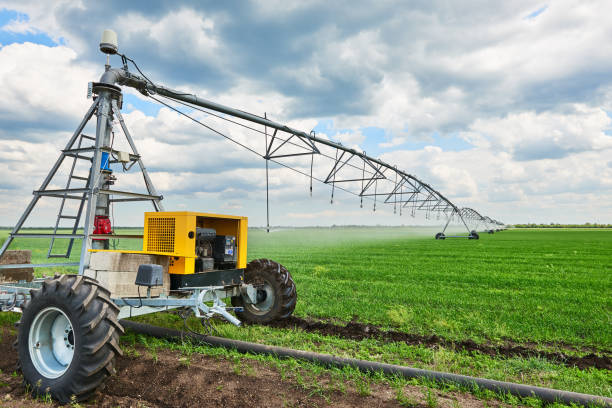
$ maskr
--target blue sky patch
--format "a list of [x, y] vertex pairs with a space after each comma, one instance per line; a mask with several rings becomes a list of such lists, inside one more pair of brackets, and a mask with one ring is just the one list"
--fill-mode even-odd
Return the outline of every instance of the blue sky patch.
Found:
[[548, 7], [548, 5], [546, 5], [534, 11], [526, 16], [525, 19], [533, 19], [535, 18], [544, 12]]
[[[427, 146], [437, 146], [441, 148], [445, 151], [461, 151], [473, 148], [473, 146], [460, 137], [458, 133], [446, 135], [442, 135], [437, 132], [433, 133], [428, 140], [408, 140], [401, 144], [386, 148], [380, 146], [381, 143], [390, 142], [384, 129], [377, 127], [365, 127], [360, 129], [362, 133], [366, 138], [360, 145], [370, 156], [377, 157], [386, 152], [400, 149], [407, 150], [420, 150]], [[335, 135], [343, 133], [350, 133], [354, 131], [347, 129], [336, 129], [333, 124], [333, 120], [329, 119], [325, 119], [320, 121], [314, 129], [317, 133], [319, 132], [327, 134], [332, 140], [338, 141]]]
[[3, 9], [0, 12], [0, 44], [7, 45], [14, 43], [22, 43], [29, 42], [52, 47], [65, 44], [61, 37], [58, 43], [44, 33], [37, 32], [35, 33], [16, 33], [4, 30], [4, 27], [12, 21], [28, 21], [29, 17], [25, 14], [11, 10]]
[[123, 97], [124, 101], [123, 106], [123, 112], [130, 113], [135, 110], [139, 110], [148, 116], [156, 116], [163, 105], [161, 105], [156, 102], [151, 100], [151, 102], [143, 100], [132, 94], [124, 93]]
[[[607, 135], [612, 136], [612, 125], [604, 130], [604, 133]], [[612, 112], [606, 111], [607, 116], [611, 119], [612, 119]]]
[[[366, 138], [364, 142], [359, 145], [370, 155], [377, 156], [384, 152], [384, 149], [381, 149], [379, 145], [387, 140], [385, 136], [385, 130], [377, 127], [367, 127], [359, 129]], [[339, 142], [339, 140], [334, 136], [344, 133], [353, 133], [353, 129], [339, 129], [334, 127], [334, 121], [331, 119], [323, 119], [312, 129], [317, 133], [325, 133], [332, 141]]]

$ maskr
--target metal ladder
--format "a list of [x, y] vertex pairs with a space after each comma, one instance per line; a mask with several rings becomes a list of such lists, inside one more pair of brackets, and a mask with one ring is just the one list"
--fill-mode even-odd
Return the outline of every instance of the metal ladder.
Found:
[[[73, 161], [71, 166], [66, 185], [66, 191], [63, 195], [61, 203], [59, 208], [58, 215], [54, 228], [47, 255], [47, 258], [69, 258], [72, 250], [75, 238], [71, 238], [65, 253], [53, 253], [53, 249], [55, 242], [58, 229], [63, 219], [70, 219], [74, 220], [71, 234], [76, 234], [86, 200], [87, 194], [83, 193], [80, 199], [80, 203], [76, 215], [65, 215], [63, 211], [65, 206], [66, 200], [72, 198], [67, 195], [73, 179], [87, 182], [84, 188], [89, 188], [89, 175], [86, 177], [73, 175], [78, 160], [85, 160], [91, 162], [93, 158], [80, 155], [83, 139], [87, 139], [95, 143], [95, 137], [88, 136], [84, 134], [81, 134], [76, 148], [69, 151], [64, 151], [64, 155], [73, 157]], [[91, 165], [89, 171], [91, 174]]]

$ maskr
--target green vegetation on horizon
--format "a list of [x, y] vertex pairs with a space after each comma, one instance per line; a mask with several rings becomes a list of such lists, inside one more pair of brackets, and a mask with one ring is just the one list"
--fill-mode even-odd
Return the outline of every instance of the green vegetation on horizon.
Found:
[[612, 224], [584, 223], [586, 224], [561, 224], [557, 223], [543, 224], [527, 223], [529, 224], [514, 224], [513, 227], [516, 228], [612, 228]]

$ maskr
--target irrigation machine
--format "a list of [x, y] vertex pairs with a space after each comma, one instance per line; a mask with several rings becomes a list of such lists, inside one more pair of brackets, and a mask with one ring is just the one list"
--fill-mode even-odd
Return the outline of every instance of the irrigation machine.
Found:
[[[130, 87], [265, 159], [267, 181], [269, 161], [298, 172], [312, 181], [317, 180], [331, 186], [331, 202], [337, 189], [346, 191], [373, 202], [374, 211], [377, 203], [392, 204], [399, 213], [420, 211], [448, 218], [444, 231], [453, 217], [458, 218], [468, 230], [467, 238], [477, 238], [477, 223], [491, 230], [503, 224], [468, 209], [460, 209], [431, 186], [385, 162], [312, 133], [306, 133], [268, 119], [154, 84], [138, 67], [134, 61], [118, 52], [116, 33], [106, 29], [99, 49], [107, 55], [105, 70], [99, 81], [89, 84], [88, 95], [93, 101], [90, 107], [0, 250], [0, 257], [10, 255], [7, 249], [15, 239], [41, 238], [49, 240], [48, 263], [6, 262], [0, 266], [4, 282], [0, 283], [0, 305], [3, 311], [21, 312], [16, 347], [25, 384], [36, 394], [48, 394], [61, 402], [87, 399], [114, 371], [115, 356], [122, 353], [118, 342], [123, 330], [120, 319], [174, 309], [193, 312], [204, 324], [213, 316], [220, 316], [238, 326], [243, 321], [263, 324], [290, 316], [296, 306], [297, 292], [290, 273], [281, 265], [269, 259], [258, 259], [247, 263], [247, 217], [184, 211], [165, 212], [161, 196], [155, 188], [121, 113], [123, 98], [121, 86]], [[117, 234], [111, 222], [113, 206], [128, 202], [151, 202], [154, 211], [144, 213], [144, 235]], [[40, 200], [49, 198], [59, 201], [59, 210], [52, 232], [28, 232], [23, 227]], [[192, 115], [197, 111], [263, 137], [264, 143], [257, 146], [248, 138], [239, 139], [213, 128]], [[119, 180], [112, 168], [128, 171], [134, 167], [141, 174], [144, 189], [141, 193], [113, 188]], [[78, 267], [78, 273], [58, 275], [52, 278], [24, 278], [11, 272], [60, 266]], [[131, 251], [110, 249], [110, 239], [143, 239], [143, 249]], [[122, 134], [130, 151], [115, 149], [117, 134]], [[110, 57], [113, 53], [121, 57], [121, 68], [110, 67]], [[85, 135], [85, 126], [95, 118], [95, 135]], [[68, 262], [74, 249], [80, 252], [79, 262]], [[130, 63], [137, 69], [139, 76], [127, 69]], [[180, 110], [177, 104], [189, 109], [189, 113]]]

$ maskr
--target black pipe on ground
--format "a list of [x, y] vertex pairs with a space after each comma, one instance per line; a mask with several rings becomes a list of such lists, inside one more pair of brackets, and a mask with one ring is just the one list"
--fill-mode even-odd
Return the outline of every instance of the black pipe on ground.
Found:
[[474, 388], [485, 389], [500, 393], [508, 393], [522, 397], [535, 397], [547, 402], [558, 402], [566, 404], [595, 405], [606, 407], [612, 407], [612, 398], [611, 398], [513, 383], [492, 380], [462, 375], [434, 371], [349, 358], [342, 358], [330, 355], [297, 350], [281, 347], [271, 346], [191, 333], [184, 333], [179, 331], [121, 319], [122, 326], [135, 332], [160, 338], [171, 339], [189, 338], [208, 345], [233, 349], [242, 353], [266, 354], [278, 357], [289, 357], [304, 360], [329, 366], [342, 367], [348, 366], [356, 368], [364, 372], [382, 372], [389, 375], [400, 375], [407, 378], [425, 378], [439, 382], [452, 383]]

